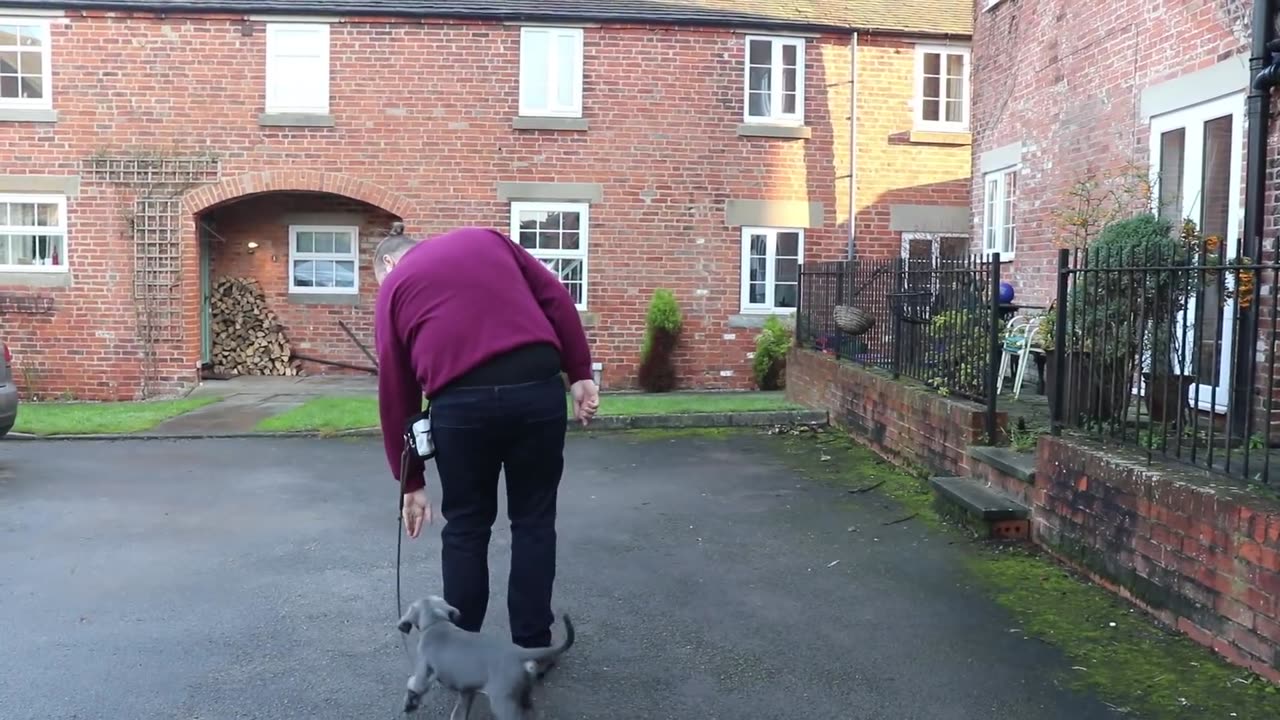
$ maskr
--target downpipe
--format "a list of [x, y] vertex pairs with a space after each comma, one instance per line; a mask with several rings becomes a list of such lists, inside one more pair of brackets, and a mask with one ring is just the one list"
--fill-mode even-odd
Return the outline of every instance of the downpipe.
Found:
[[[1253, 7], [1250, 67], [1251, 82], [1247, 102], [1247, 142], [1244, 229], [1240, 254], [1257, 262], [1261, 261], [1266, 199], [1266, 183], [1271, 91], [1280, 81], [1280, 41], [1274, 40], [1274, 23], [1276, 0], [1256, 0]], [[1232, 411], [1227, 422], [1236, 428], [1236, 437], [1247, 437], [1252, 433], [1253, 415], [1251, 411], [1259, 325], [1257, 311], [1260, 305], [1261, 284], [1255, 283], [1253, 300], [1246, 309], [1237, 307], [1242, 332], [1234, 352], [1231, 402]]]

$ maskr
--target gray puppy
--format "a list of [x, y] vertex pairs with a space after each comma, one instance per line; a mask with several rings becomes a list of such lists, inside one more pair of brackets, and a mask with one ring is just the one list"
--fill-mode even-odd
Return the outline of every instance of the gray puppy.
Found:
[[568, 615], [562, 615], [567, 635], [560, 646], [534, 649], [521, 648], [510, 642], [464, 630], [455, 625], [460, 612], [438, 596], [429, 596], [412, 603], [396, 627], [407, 635], [414, 627], [419, 630], [418, 651], [413, 675], [408, 679], [404, 713], [412, 712], [419, 707], [421, 699], [433, 681], [460, 694], [449, 720], [467, 720], [476, 693], [484, 693], [488, 698], [494, 720], [520, 720], [532, 704], [531, 697], [533, 682], [538, 676], [539, 664], [552, 662], [573, 645], [574, 629]]

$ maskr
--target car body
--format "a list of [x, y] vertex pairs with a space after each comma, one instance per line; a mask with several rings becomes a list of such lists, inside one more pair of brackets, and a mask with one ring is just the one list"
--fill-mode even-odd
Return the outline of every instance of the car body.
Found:
[[12, 365], [12, 354], [7, 344], [0, 339], [0, 437], [4, 437], [15, 426], [19, 402], [18, 390], [13, 378]]

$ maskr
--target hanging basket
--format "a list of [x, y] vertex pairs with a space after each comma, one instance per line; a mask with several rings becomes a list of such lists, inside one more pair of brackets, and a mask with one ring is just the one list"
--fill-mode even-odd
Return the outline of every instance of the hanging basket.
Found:
[[874, 326], [875, 320], [870, 314], [862, 310], [846, 305], [837, 305], [834, 309], [834, 315], [836, 324], [844, 333], [855, 336], [864, 334]]

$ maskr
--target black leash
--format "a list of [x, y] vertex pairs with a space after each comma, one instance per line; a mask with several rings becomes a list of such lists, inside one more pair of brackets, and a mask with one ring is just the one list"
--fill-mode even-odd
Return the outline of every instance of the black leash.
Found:
[[[397, 606], [396, 623], [403, 616], [404, 610], [402, 601], [401, 580], [401, 553], [404, 528], [404, 518], [403, 514], [406, 479], [410, 463], [410, 454], [414, 450], [411, 442], [406, 440], [405, 447], [402, 452], [400, 474], [399, 508], [397, 515], [396, 573], [396, 602]], [[413, 659], [408, 647], [407, 636], [403, 633], [399, 633], [407, 659], [412, 667]]]

